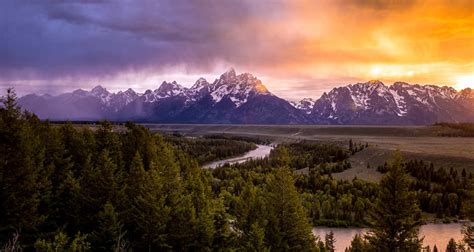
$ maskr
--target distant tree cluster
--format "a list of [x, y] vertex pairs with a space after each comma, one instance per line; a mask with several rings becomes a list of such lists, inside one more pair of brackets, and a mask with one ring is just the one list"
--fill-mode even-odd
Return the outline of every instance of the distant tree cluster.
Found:
[[[437, 218], [452, 217], [458, 217], [463, 218], [465, 217], [461, 210], [467, 205], [463, 204], [466, 200], [469, 184], [473, 177], [473, 173], [467, 173], [464, 168], [459, 174], [455, 169], [451, 168], [448, 170], [442, 167], [436, 169], [433, 164], [425, 162], [421, 160], [411, 160], [403, 164], [406, 168], [407, 172], [416, 180], [410, 185], [412, 190], [416, 192], [421, 209], [425, 212], [430, 213], [435, 213]], [[376, 169], [384, 174], [387, 170], [388, 164], [384, 164]]]
[[[341, 163], [345, 161], [349, 156], [350, 152], [346, 149], [338, 145], [334, 144], [316, 143], [303, 141], [298, 143], [285, 144], [281, 144], [276, 147], [271, 153], [271, 157], [277, 155], [280, 148], [285, 148], [288, 152], [290, 160], [289, 161], [289, 165], [292, 169], [315, 168], [322, 164], [333, 163]], [[330, 174], [330, 171], [326, 172]]]
[[352, 155], [353, 155], [358, 152], [364, 150], [364, 149], [369, 147], [369, 144], [366, 142], [365, 144], [361, 143], [357, 143], [350, 139], [349, 142], [349, 150]]
[[446, 130], [442, 130], [438, 132], [437, 132], [439, 136], [450, 137], [474, 137], [474, 123], [435, 123], [434, 126], [438, 126]]
[[225, 139], [245, 142], [259, 144], [271, 144], [271, 140], [267, 139], [269, 138], [254, 136], [241, 136], [222, 134], [212, 134], [208, 135], [205, 135], [201, 138], [210, 139]]

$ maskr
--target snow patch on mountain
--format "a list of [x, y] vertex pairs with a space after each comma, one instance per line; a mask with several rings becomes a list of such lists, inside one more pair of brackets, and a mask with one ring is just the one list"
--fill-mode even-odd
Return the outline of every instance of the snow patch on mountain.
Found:
[[303, 99], [297, 102], [290, 102], [291, 105], [297, 109], [304, 111], [306, 114], [310, 114], [313, 108], [316, 101], [314, 99], [310, 98], [303, 98]]
[[398, 109], [397, 114], [399, 116], [403, 116], [407, 114], [407, 110], [405, 101], [403, 96], [399, 95], [396, 90], [390, 89], [389, 91], [393, 97]]

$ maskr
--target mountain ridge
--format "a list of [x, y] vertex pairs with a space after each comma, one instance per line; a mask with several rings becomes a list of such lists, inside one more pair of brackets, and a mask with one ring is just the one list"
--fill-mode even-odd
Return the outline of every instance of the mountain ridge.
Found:
[[170, 82], [163, 81], [157, 89], [138, 93], [131, 88], [113, 94], [99, 84], [90, 91], [80, 89], [55, 96], [30, 94], [19, 98], [19, 104], [28, 110], [36, 113], [41, 119], [64, 120], [97, 120], [104, 119], [122, 121], [130, 120], [142, 122], [171, 123], [224, 123], [247, 124], [396, 124], [405, 125], [428, 124], [444, 121], [449, 122], [474, 121], [474, 91], [468, 88], [458, 91], [450, 87], [444, 86], [410, 84], [403, 82], [396, 82], [389, 86], [377, 80], [347, 85], [334, 88], [317, 99], [305, 98], [298, 102], [290, 102], [271, 93], [258, 78], [249, 73], [237, 74], [232, 67], [211, 83], [201, 77], [189, 88], [174, 81]]

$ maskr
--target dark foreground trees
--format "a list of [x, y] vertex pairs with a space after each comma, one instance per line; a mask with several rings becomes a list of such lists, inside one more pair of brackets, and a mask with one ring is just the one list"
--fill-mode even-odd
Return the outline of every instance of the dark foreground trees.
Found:
[[236, 218], [235, 227], [238, 231], [241, 244], [246, 251], [263, 251], [267, 250], [278, 251], [311, 251], [315, 250], [315, 239], [312, 233], [308, 217], [299, 194], [296, 189], [291, 172], [286, 168], [278, 168], [271, 176], [268, 183], [264, 187], [260, 188], [255, 186], [251, 183], [247, 183], [236, 203]]
[[[115, 251], [132, 249], [136, 251], [218, 251], [225, 250], [262, 251], [271, 249], [275, 251], [311, 251], [316, 248], [309, 220], [290, 170], [286, 168], [272, 168], [258, 188], [250, 182], [247, 189], [230, 194], [225, 189], [214, 186], [220, 182], [210, 171], [201, 169], [195, 159], [144, 127], [128, 123], [118, 130], [108, 122], [103, 122], [95, 128], [75, 126], [69, 123], [60, 126], [42, 122], [34, 115], [20, 110], [16, 103], [15, 94], [10, 90], [0, 106], [0, 245], [7, 244], [27, 250], [50, 251], [83, 251], [91, 249], [98, 251]], [[238, 212], [229, 210], [229, 198], [238, 200]]]
[[128, 247], [137, 250], [210, 250], [221, 245], [224, 234], [230, 230], [228, 217], [223, 210], [222, 201], [212, 193], [210, 173], [200, 169], [196, 162], [184, 153], [174, 148], [160, 137], [137, 125], [127, 124], [122, 132], [116, 132], [110, 123], [103, 122], [94, 130], [69, 125], [55, 126], [41, 121], [34, 115], [20, 110], [16, 103], [15, 93], [9, 90], [0, 107], [0, 244], [6, 244], [16, 232], [15, 241], [26, 249], [51, 250], [62, 250], [82, 247], [105, 251]]

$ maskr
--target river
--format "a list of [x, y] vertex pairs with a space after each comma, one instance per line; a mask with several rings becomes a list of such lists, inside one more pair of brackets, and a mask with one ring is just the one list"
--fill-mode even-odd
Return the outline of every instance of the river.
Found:
[[[453, 238], [457, 241], [463, 238], [460, 231], [462, 226], [460, 223], [452, 223], [450, 224], [427, 224], [422, 226], [420, 230], [420, 236], [424, 237], [423, 242], [423, 246], [428, 246], [432, 249], [435, 244], [440, 251], [444, 251], [450, 238]], [[336, 251], [344, 251], [346, 247], [348, 247], [355, 234], [364, 234], [368, 229], [358, 228], [340, 228], [316, 227], [312, 229], [314, 236], [319, 236], [323, 241], [326, 234], [333, 230], [336, 242], [335, 243]], [[257, 145], [257, 148], [240, 156], [216, 161], [203, 165], [203, 168], [209, 168], [213, 169], [227, 163], [231, 164], [236, 163], [241, 163], [254, 158], [261, 158], [269, 155], [270, 151], [274, 148], [270, 145]]]
[[[420, 236], [424, 238], [423, 242], [423, 246], [427, 246], [429, 245], [432, 250], [435, 243], [439, 251], [445, 251], [448, 241], [453, 237], [456, 241], [456, 242], [462, 239], [461, 228], [463, 224], [457, 223], [452, 223], [450, 224], [427, 224], [422, 226], [420, 230]], [[314, 227], [313, 230], [313, 234], [320, 237], [324, 241], [325, 234], [329, 233], [330, 231], [334, 231], [335, 241], [336, 239], [335, 246], [336, 251], [344, 251], [346, 247], [348, 247], [355, 234], [364, 234], [368, 229], [356, 228], [340, 228], [318, 227]]]
[[257, 145], [257, 148], [248, 152], [243, 155], [240, 156], [227, 159], [215, 161], [207, 164], [205, 164], [201, 167], [205, 168], [209, 168], [213, 169], [223, 165], [227, 163], [232, 164], [237, 163], [241, 163], [254, 158], [262, 158], [269, 155], [270, 151], [274, 148], [270, 145]]

